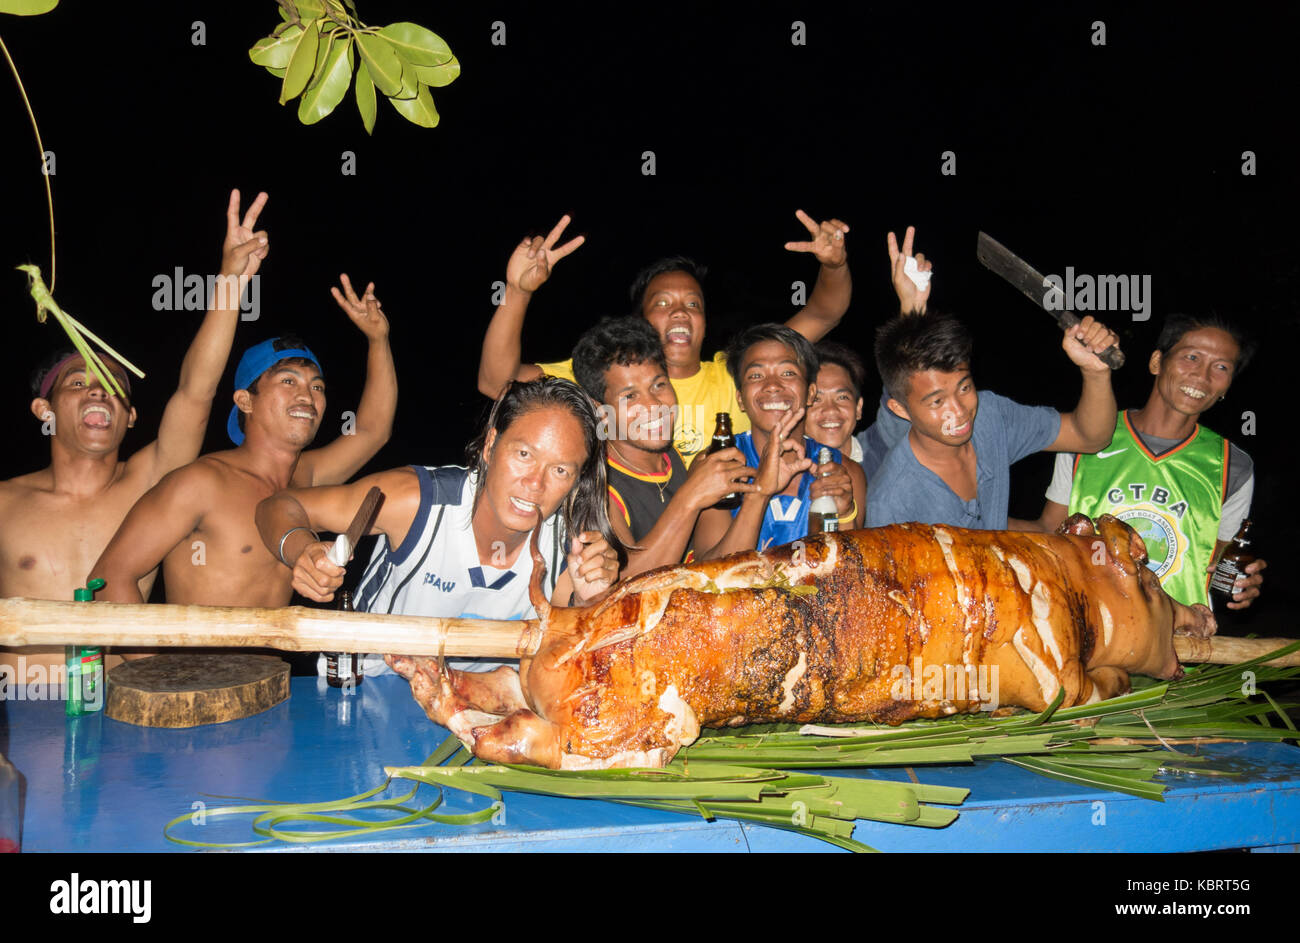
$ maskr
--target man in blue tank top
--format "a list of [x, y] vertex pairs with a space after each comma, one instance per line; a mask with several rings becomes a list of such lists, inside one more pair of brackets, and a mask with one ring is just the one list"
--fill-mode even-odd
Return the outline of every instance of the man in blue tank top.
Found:
[[696, 559], [711, 559], [742, 550], [765, 549], [801, 538], [809, 532], [808, 510], [813, 500], [824, 494], [835, 499], [843, 530], [861, 525], [867, 484], [860, 465], [831, 448], [829, 462], [817, 463], [822, 444], [801, 434], [804, 411], [814, 395], [819, 362], [812, 344], [792, 329], [776, 324], [759, 324], [740, 332], [727, 347], [727, 364], [738, 388], [741, 407], [751, 419], [751, 431], [738, 435], [735, 442], [750, 466], [757, 468], [758, 491], [744, 495], [740, 507], [731, 511], [711, 509], [702, 513], [695, 532]]

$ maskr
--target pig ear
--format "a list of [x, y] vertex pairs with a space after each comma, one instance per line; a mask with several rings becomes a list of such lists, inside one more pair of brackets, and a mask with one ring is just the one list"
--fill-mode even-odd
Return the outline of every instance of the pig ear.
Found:
[[1058, 527], [1056, 531], [1058, 535], [1091, 536], [1096, 534], [1093, 522], [1088, 516], [1082, 513], [1075, 513], [1064, 520]]
[[1104, 514], [1096, 519], [1097, 532], [1106, 542], [1110, 556], [1127, 575], [1131, 576], [1137, 573], [1138, 567], [1146, 565], [1148, 557], [1146, 546], [1137, 532], [1124, 522], [1110, 515]]

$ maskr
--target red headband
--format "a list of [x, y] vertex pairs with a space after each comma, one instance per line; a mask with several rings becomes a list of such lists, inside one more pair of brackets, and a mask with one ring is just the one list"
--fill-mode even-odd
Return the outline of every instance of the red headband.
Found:
[[[75, 359], [83, 359], [83, 367], [86, 366], [81, 354], [73, 353], [62, 359], [49, 370], [42, 379], [40, 387], [40, 398], [47, 399], [53, 384], [64, 367]], [[129, 396], [131, 389], [129, 378], [124, 374], [120, 376], [113, 374], [122, 384], [125, 391]]]

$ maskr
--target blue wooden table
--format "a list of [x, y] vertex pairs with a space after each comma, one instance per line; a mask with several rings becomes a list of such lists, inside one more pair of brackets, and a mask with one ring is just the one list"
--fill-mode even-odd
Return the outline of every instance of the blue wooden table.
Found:
[[[400, 677], [367, 678], [352, 696], [313, 678], [293, 678], [290, 701], [241, 721], [184, 730], [140, 728], [96, 715], [69, 721], [60, 700], [0, 700], [0, 747], [26, 780], [23, 851], [187, 851], [162, 837], [167, 820], [227, 803], [212, 794], [304, 802], [344, 798], [381, 784], [384, 766], [419, 764], [448, 734], [427, 720]], [[953, 826], [937, 830], [859, 821], [853, 837], [883, 851], [1186, 851], [1242, 847], [1291, 851], [1300, 841], [1300, 750], [1284, 744], [1214, 745], [1203, 749], [1242, 772], [1239, 778], [1171, 776], [1164, 803], [1070, 786], [999, 762], [913, 769], [921, 782], [969, 787], [972, 791]], [[467, 827], [437, 825], [310, 846], [266, 845], [259, 849], [478, 851], [838, 851], [815, 839], [764, 827], [702, 819], [597, 801], [570, 800], [506, 793], [504, 819]], [[208, 820], [202, 827], [183, 826], [177, 834], [203, 841], [246, 841], [254, 838], [246, 817]], [[451, 791], [439, 812], [464, 812], [486, 807], [486, 799]], [[907, 781], [906, 769], [861, 771], [859, 775]]]

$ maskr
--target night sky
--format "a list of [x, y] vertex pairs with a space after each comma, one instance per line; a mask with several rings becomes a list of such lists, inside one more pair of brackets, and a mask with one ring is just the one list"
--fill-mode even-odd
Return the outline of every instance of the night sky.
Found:
[[[487, 408], [474, 383], [493, 288], [515, 243], [569, 212], [588, 241], [534, 298], [524, 337], [525, 360], [561, 360], [586, 324], [631, 309], [626, 287], [639, 267], [664, 254], [686, 253], [709, 265], [707, 357], [742, 323], [789, 318], [792, 281], [815, 279], [816, 261], [784, 251], [783, 242], [804, 237], [793, 211], [847, 220], [856, 294], [834, 338], [869, 354], [873, 328], [894, 310], [883, 235], [912, 223], [937, 272], [932, 306], [959, 314], [974, 331], [976, 381], [1023, 402], [1073, 408], [1080, 387], [1051, 320], [975, 260], [975, 234], [982, 228], [1043, 271], [1151, 275], [1154, 315], [1142, 324], [1112, 314], [1130, 362], [1115, 378], [1120, 406], [1141, 406], [1151, 386], [1144, 366], [1165, 313], [1215, 309], [1238, 317], [1265, 342], [1258, 357], [1206, 421], [1256, 459], [1256, 547], [1272, 561], [1261, 605], [1231, 630], [1294, 635], [1297, 552], [1289, 542], [1290, 360], [1299, 342], [1293, 48], [1300, 12], [1294, 7], [1195, 17], [1170, 4], [1141, 12], [1102, 3], [1077, 12], [973, 4], [956, 11], [877, 4], [840, 9], [826, 3], [601, 6], [356, 2], [367, 24], [414, 20], [443, 36], [461, 61], [462, 77], [433, 95], [442, 119], [435, 130], [412, 126], [381, 98], [374, 137], [365, 135], [351, 94], [324, 122], [308, 128], [277, 102], [279, 81], [248, 60], [247, 49], [280, 22], [273, 1], [151, 5], [139, 16], [70, 0], [49, 15], [0, 21], [56, 163], [57, 300], [150, 374], [136, 386], [141, 422], [127, 437], [124, 455], [151, 439], [200, 314], [152, 310], [156, 274], [217, 270], [228, 189], [267, 190], [271, 255], [261, 270], [261, 318], [241, 325], [227, 378], [244, 346], [293, 328], [322, 356], [332, 416], [356, 407], [365, 345], [327, 293], [340, 271], [375, 285], [391, 323], [401, 394], [395, 436], [369, 467], [457, 462]], [[32, 130], [11, 79], [0, 79], [4, 203], [0, 242], [0, 308], [9, 327], [0, 351], [0, 393], [12, 409], [3, 475], [24, 473], [48, 462], [48, 448], [28, 410], [27, 373], [63, 335], [36, 322], [17, 263], [50, 264], [45, 202]], [[1024, 460], [1013, 472], [1012, 516], [1038, 516], [1052, 456]], [[207, 448], [223, 448], [228, 378], [208, 429]], [[804, 21], [807, 45], [791, 45], [793, 21]], [[1257, 175], [1241, 174], [1245, 150], [1256, 154]], [[343, 151], [354, 151], [356, 175], [341, 174]], [[655, 152], [656, 175], [642, 175], [643, 151]], [[955, 152], [956, 175], [941, 174], [943, 152]], [[193, 21], [205, 23], [206, 45], [192, 45]], [[1092, 45], [1096, 20], [1105, 22], [1106, 46]], [[1243, 412], [1255, 413], [1255, 435], [1242, 435]], [[506, 45], [491, 44], [496, 20], [505, 23]]]

